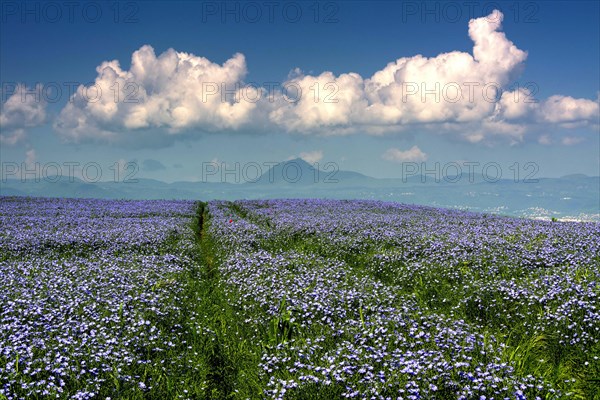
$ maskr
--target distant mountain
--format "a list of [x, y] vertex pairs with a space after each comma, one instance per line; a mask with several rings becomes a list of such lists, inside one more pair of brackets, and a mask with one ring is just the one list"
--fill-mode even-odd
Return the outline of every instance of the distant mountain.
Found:
[[352, 171], [335, 170], [326, 164], [319, 169], [301, 159], [293, 159], [273, 165], [254, 182], [243, 182], [238, 184], [215, 182], [189, 182], [183, 181], [168, 183], [156, 180], [139, 178], [134, 182], [105, 182], [89, 183], [76, 178], [54, 177], [37, 181], [10, 179], [0, 183], [0, 196], [68, 197], [122, 199], [196, 199], [200, 200], [221, 199], [226, 200], [245, 199], [294, 198], [371, 199], [454, 208], [519, 216], [548, 218], [552, 217], [600, 221], [600, 177], [590, 177], [579, 174], [568, 175], [560, 178], [542, 178], [532, 182], [503, 179], [493, 182], [486, 181], [482, 176], [471, 176], [465, 174], [443, 178], [430, 175], [424, 176], [418, 175], [408, 176], [403, 179], [377, 179]]
[[[573, 180], [580, 179], [585, 179], [590, 177], [584, 174], [568, 174], [570, 175], [565, 175], [560, 178], [561, 179], [569, 179]], [[598, 177], [599, 178], [600, 180], [600, 177]]]
[[344, 183], [357, 182], [365, 182], [375, 179], [353, 171], [344, 171], [333, 168], [318, 169], [301, 158], [291, 159], [272, 166], [268, 171], [264, 173], [254, 182], [246, 182], [246, 184], [253, 185], [303, 185], [326, 184], [334, 184], [343, 181]]
[[243, 184], [248, 185], [308, 185], [319, 182], [319, 171], [302, 159], [298, 158], [295, 159], [279, 163], [269, 168], [267, 172], [263, 173], [256, 181], [248, 181]]

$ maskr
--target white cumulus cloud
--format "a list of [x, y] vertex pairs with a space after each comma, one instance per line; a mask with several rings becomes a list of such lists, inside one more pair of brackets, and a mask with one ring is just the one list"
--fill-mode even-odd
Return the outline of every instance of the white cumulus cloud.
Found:
[[7, 145], [15, 145], [26, 140], [26, 128], [30, 128], [41, 125], [47, 120], [46, 109], [47, 104], [42, 95], [42, 86], [37, 84], [35, 88], [30, 89], [24, 85], [18, 84], [14, 92], [0, 108], [0, 144]]
[[[236, 101], [242, 99], [242, 82], [247, 70], [244, 56], [238, 53], [221, 65], [212, 62], [205, 58], [169, 49], [157, 57], [152, 46], [145, 45], [133, 53], [130, 70], [123, 70], [117, 60], [103, 62], [96, 70], [98, 74], [93, 85], [79, 86], [67, 105], [61, 112], [54, 124], [55, 128], [64, 139], [76, 142], [88, 139], [103, 139], [117, 142], [122, 131], [142, 131], [161, 127], [169, 135], [175, 135], [186, 129], [195, 129], [207, 131], [218, 131], [238, 128], [250, 120], [257, 103], [250, 101]], [[243, 94], [248, 98], [257, 97], [247, 89]], [[227, 91], [232, 91], [228, 98]]]
[[308, 163], [313, 164], [323, 159], [323, 151], [321, 150], [314, 150], [316, 151], [306, 152], [301, 152], [299, 157]]
[[35, 149], [31, 148], [26, 151], [26, 155], [25, 162], [27, 165], [32, 165], [36, 162], [37, 158], [37, 155]]
[[566, 136], [561, 139], [561, 143], [566, 146], [570, 146], [578, 144], [584, 141], [584, 138], [576, 136]]
[[542, 103], [539, 112], [544, 121], [555, 123], [563, 123], [583, 121], [597, 119], [599, 115], [599, 106], [598, 101], [583, 99], [577, 99], [569, 96], [555, 95], [550, 97]]
[[419, 162], [426, 161], [428, 157], [419, 147], [415, 145], [409, 149], [404, 151], [396, 148], [391, 148], [387, 150], [383, 153], [382, 158], [389, 161], [398, 162]]
[[[336, 75], [326, 71], [318, 76], [303, 76], [288, 80], [285, 85], [301, 86], [303, 95], [299, 102], [285, 104], [270, 113], [270, 120], [290, 131], [305, 131], [315, 130], [325, 134], [342, 134], [360, 131], [377, 135], [387, 130], [396, 130], [403, 125], [479, 121], [495, 118], [498, 92], [520, 71], [527, 56], [526, 52], [519, 49], [499, 31], [503, 15], [496, 11], [494, 15], [469, 21], [469, 36], [474, 41], [473, 54], [455, 51], [429, 58], [419, 55], [398, 59], [366, 79], [355, 73]], [[315, 88], [320, 89], [320, 96], [315, 98]], [[334, 101], [327, 101], [326, 95], [332, 95]]]

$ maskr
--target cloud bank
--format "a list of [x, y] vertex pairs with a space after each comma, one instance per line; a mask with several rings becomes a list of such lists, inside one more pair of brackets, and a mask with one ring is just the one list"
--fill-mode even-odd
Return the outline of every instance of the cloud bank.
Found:
[[[142, 146], [155, 140], [157, 135], [167, 142], [184, 135], [193, 135], [199, 132], [266, 131], [324, 135], [368, 134], [379, 135], [417, 129], [450, 134], [470, 142], [502, 139], [514, 143], [522, 141], [533, 125], [552, 124], [567, 128], [587, 126], [597, 127], [599, 111], [598, 100], [579, 99], [562, 95], [555, 95], [538, 102], [528, 88], [508, 89], [509, 85], [523, 70], [528, 53], [520, 49], [501, 31], [502, 13], [495, 11], [489, 16], [469, 21], [468, 34], [473, 43], [472, 53], [454, 51], [427, 58], [421, 55], [399, 58], [367, 78], [352, 72], [337, 75], [327, 71], [317, 75], [305, 75], [298, 69], [282, 84], [283, 90], [247, 85], [245, 79], [247, 72], [245, 57], [238, 53], [221, 65], [199, 56], [170, 49], [157, 56], [151, 46], [145, 45], [133, 53], [130, 70], [123, 70], [117, 60], [103, 62], [98, 68], [94, 86], [80, 86], [54, 122], [54, 128], [66, 142], [96, 141], [117, 142], [135, 139]], [[395, 158], [399, 153], [389, 153], [388, 157]]]

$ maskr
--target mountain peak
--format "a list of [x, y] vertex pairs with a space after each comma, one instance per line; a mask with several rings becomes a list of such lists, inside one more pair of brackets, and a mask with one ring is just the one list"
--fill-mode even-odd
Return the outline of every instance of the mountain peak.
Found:
[[308, 184], [318, 182], [319, 178], [318, 169], [315, 169], [311, 164], [300, 158], [294, 158], [296, 159], [286, 160], [274, 165], [258, 179], [255, 183], [267, 184], [271, 184], [275, 183], [280, 184]]
[[293, 163], [297, 164], [302, 167], [305, 167], [314, 168], [312, 164], [309, 163], [305, 160], [299, 157], [292, 159], [281, 162], [277, 165], [282, 164], [289, 164]]

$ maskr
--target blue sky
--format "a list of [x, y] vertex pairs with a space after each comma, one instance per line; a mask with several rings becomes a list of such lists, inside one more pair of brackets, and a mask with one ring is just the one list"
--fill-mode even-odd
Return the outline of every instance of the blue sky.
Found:
[[[595, 1], [547, 2], [476, 2], [471, 8], [463, 2], [368, 1], [174, 2], [84, 2], [72, 9], [69, 2], [2, 2], [0, 21], [1, 142], [1, 163], [99, 163], [107, 180], [112, 178], [111, 166], [134, 162], [140, 167], [135, 176], [171, 181], [201, 179], [202, 163], [215, 161], [226, 164], [279, 161], [300, 156], [311, 162], [335, 162], [339, 167], [378, 177], [399, 177], [402, 163], [416, 162], [429, 168], [449, 162], [498, 162], [506, 176], [513, 173], [508, 167], [533, 162], [540, 166], [536, 176], [559, 176], [572, 173], [600, 174], [600, 147], [598, 109], [600, 58], [599, 3]], [[251, 96], [253, 87], [268, 88], [269, 82], [304, 90], [290, 101], [275, 89], [271, 103], [264, 92], [259, 101], [197, 93], [227, 87]], [[99, 87], [105, 89], [98, 101], [88, 102], [82, 92]], [[69, 88], [80, 86], [84, 90], [70, 99]], [[122, 101], [135, 90], [135, 104]], [[485, 95], [479, 88], [490, 87], [493, 95]], [[453, 96], [458, 86], [463, 97], [458, 100]], [[466, 99], [470, 87], [475, 97]]]

